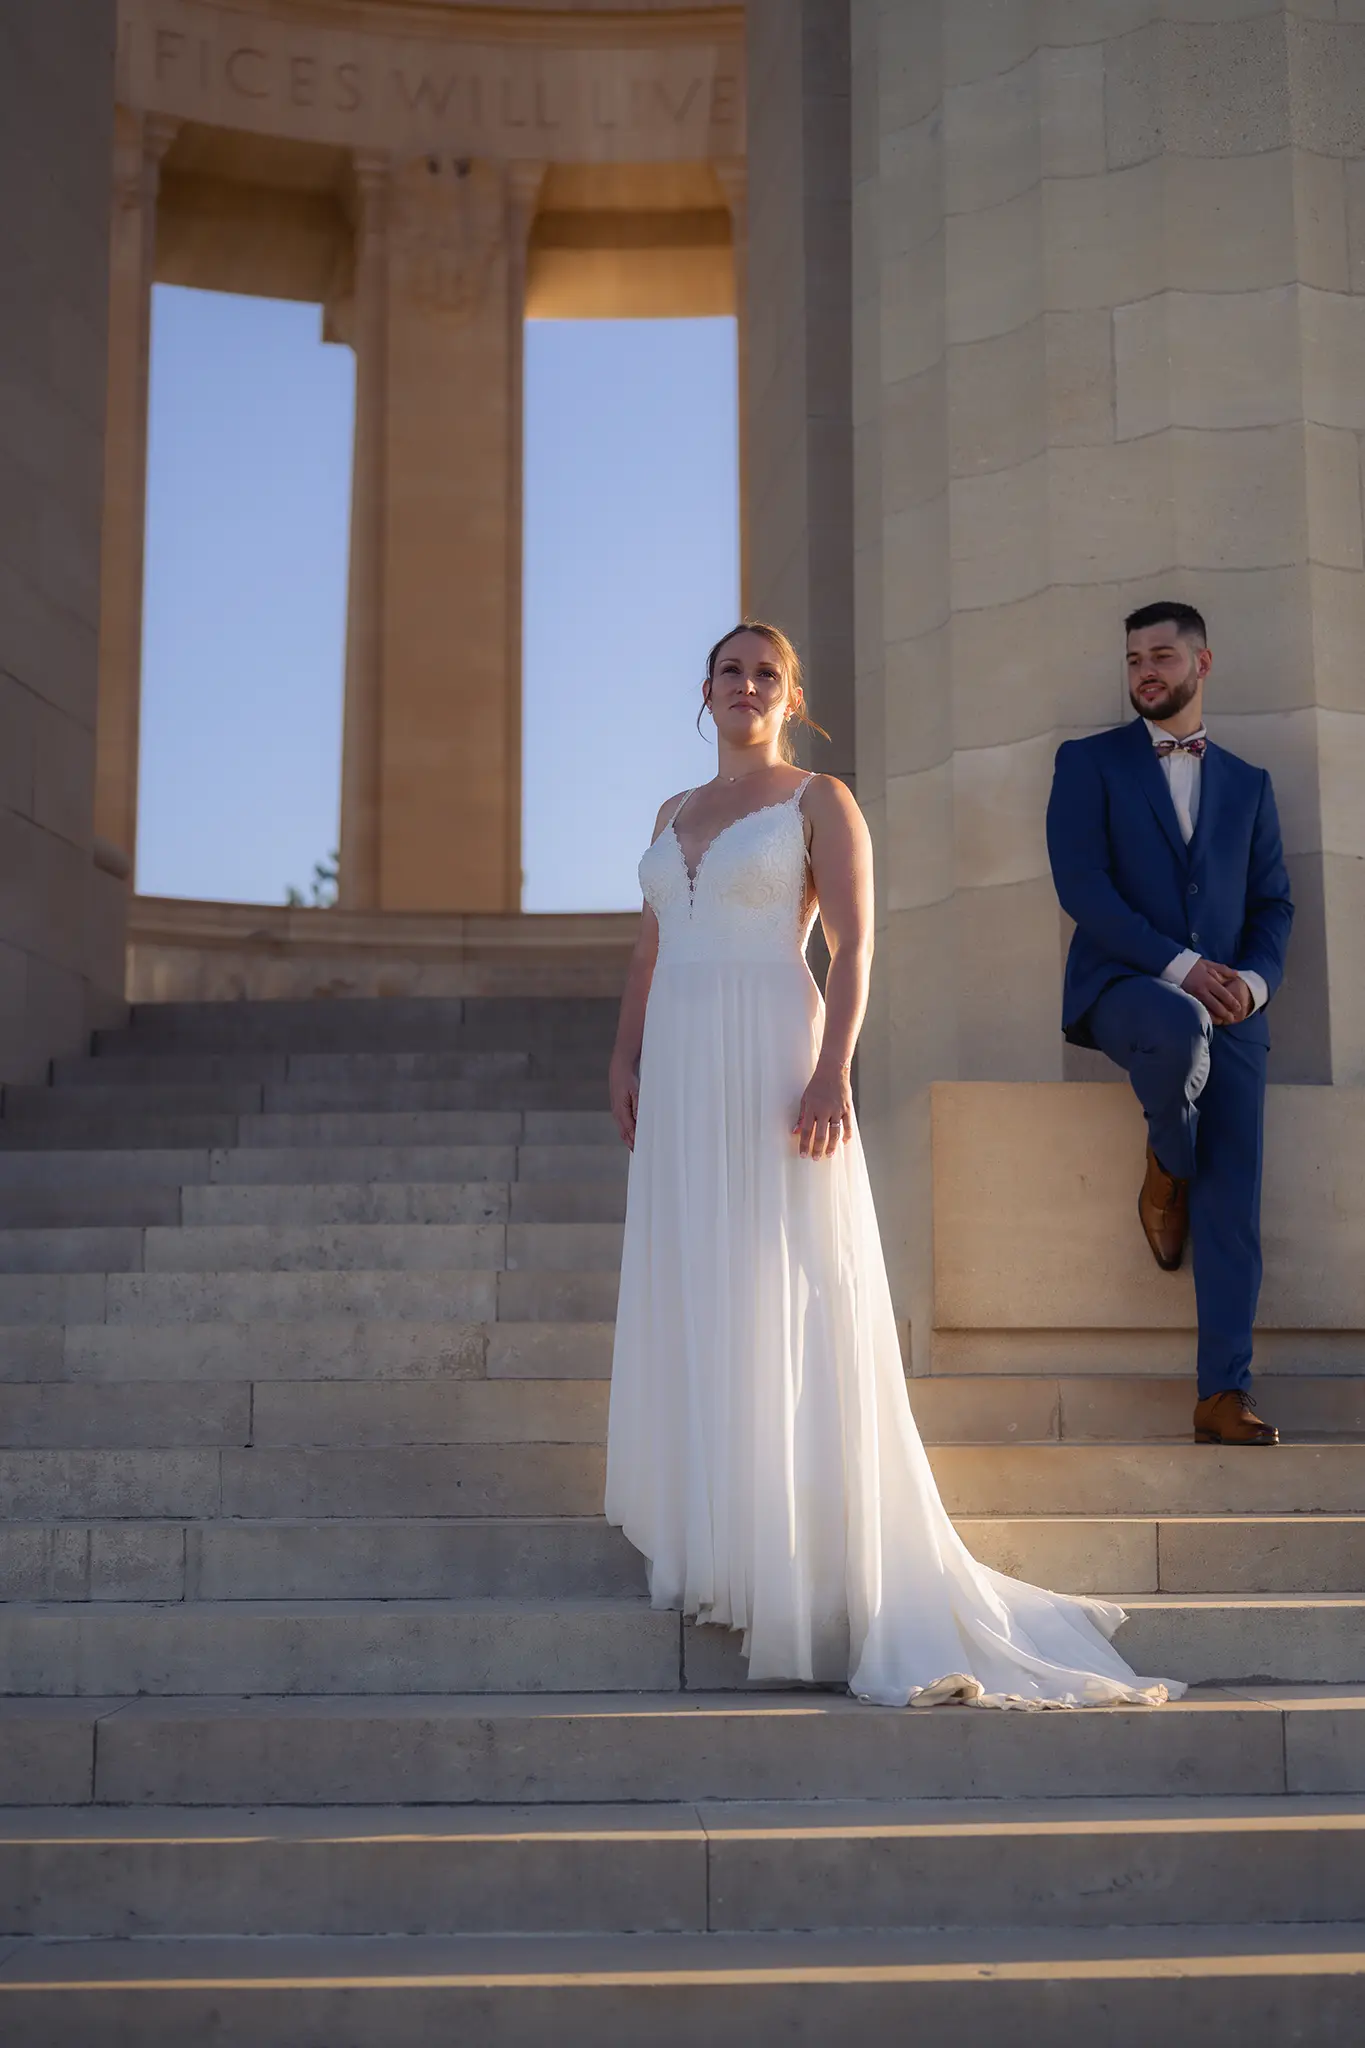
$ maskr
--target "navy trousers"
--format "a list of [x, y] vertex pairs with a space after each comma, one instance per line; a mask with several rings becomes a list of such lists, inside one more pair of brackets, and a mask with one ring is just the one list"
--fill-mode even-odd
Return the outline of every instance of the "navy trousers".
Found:
[[1251, 1386], [1252, 1331], [1262, 1274], [1260, 1215], [1266, 1048], [1226, 1028], [1213, 1027], [1203, 1009], [1179, 989], [1151, 977], [1132, 976], [1111, 985], [1092, 1008], [1087, 1019], [1096, 1045], [1127, 1073], [1146, 1117], [1152, 1150], [1167, 1173], [1189, 1181], [1190, 1231], [1198, 1321], [1198, 1397]]

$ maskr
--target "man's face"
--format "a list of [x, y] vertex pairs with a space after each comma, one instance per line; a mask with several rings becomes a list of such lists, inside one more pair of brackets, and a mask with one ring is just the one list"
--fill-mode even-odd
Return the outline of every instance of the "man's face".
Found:
[[1197, 695], [1212, 659], [1207, 649], [1179, 634], [1173, 621], [1159, 621], [1153, 625], [1137, 629], [1128, 635], [1127, 658], [1130, 698], [1138, 715], [1160, 724], [1178, 715]]

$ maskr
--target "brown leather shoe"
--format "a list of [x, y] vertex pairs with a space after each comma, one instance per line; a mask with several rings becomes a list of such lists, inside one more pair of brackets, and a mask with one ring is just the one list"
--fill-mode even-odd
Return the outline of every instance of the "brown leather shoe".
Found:
[[1195, 1442], [1223, 1445], [1269, 1445], [1279, 1443], [1278, 1429], [1256, 1415], [1254, 1399], [1248, 1394], [1238, 1390], [1227, 1390], [1197, 1401], [1194, 1411]]
[[1188, 1231], [1188, 1182], [1165, 1173], [1149, 1144], [1146, 1154], [1146, 1173], [1138, 1204], [1140, 1222], [1157, 1263], [1165, 1271], [1174, 1271], [1180, 1267]]

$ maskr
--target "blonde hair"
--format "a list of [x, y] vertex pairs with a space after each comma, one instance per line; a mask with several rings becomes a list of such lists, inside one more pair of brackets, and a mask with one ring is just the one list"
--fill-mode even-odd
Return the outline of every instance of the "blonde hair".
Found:
[[[706, 663], [706, 698], [702, 710], [709, 709], [709, 687], [713, 681], [716, 662], [729, 641], [744, 632], [752, 632], [768, 640], [784, 673], [789, 701], [803, 688], [803, 672], [801, 660], [794, 644], [782, 630], [773, 624], [745, 617], [720, 638], [709, 652]], [[827, 741], [830, 737], [826, 730], [809, 716], [802, 703], [792, 705], [788, 719], [784, 721], [779, 741], [779, 750], [782, 760], [796, 766], [790, 724], [801, 725]], [[701, 714], [699, 710], [697, 722], [699, 730]]]

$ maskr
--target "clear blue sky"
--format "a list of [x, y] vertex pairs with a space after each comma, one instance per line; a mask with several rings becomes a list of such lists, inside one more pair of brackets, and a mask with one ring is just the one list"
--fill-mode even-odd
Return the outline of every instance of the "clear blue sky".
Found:
[[[278, 903], [290, 882], [304, 887], [337, 838], [353, 362], [349, 349], [322, 344], [318, 308], [158, 286], [154, 295], [138, 886], [144, 893]], [[638, 902], [634, 864], [662, 797], [713, 772], [713, 751], [693, 730], [701, 656], [738, 611], [738, 564], [734, 322], [534, 322], [526, 328], [525, 907], [540, 910], [618, 908]]]

